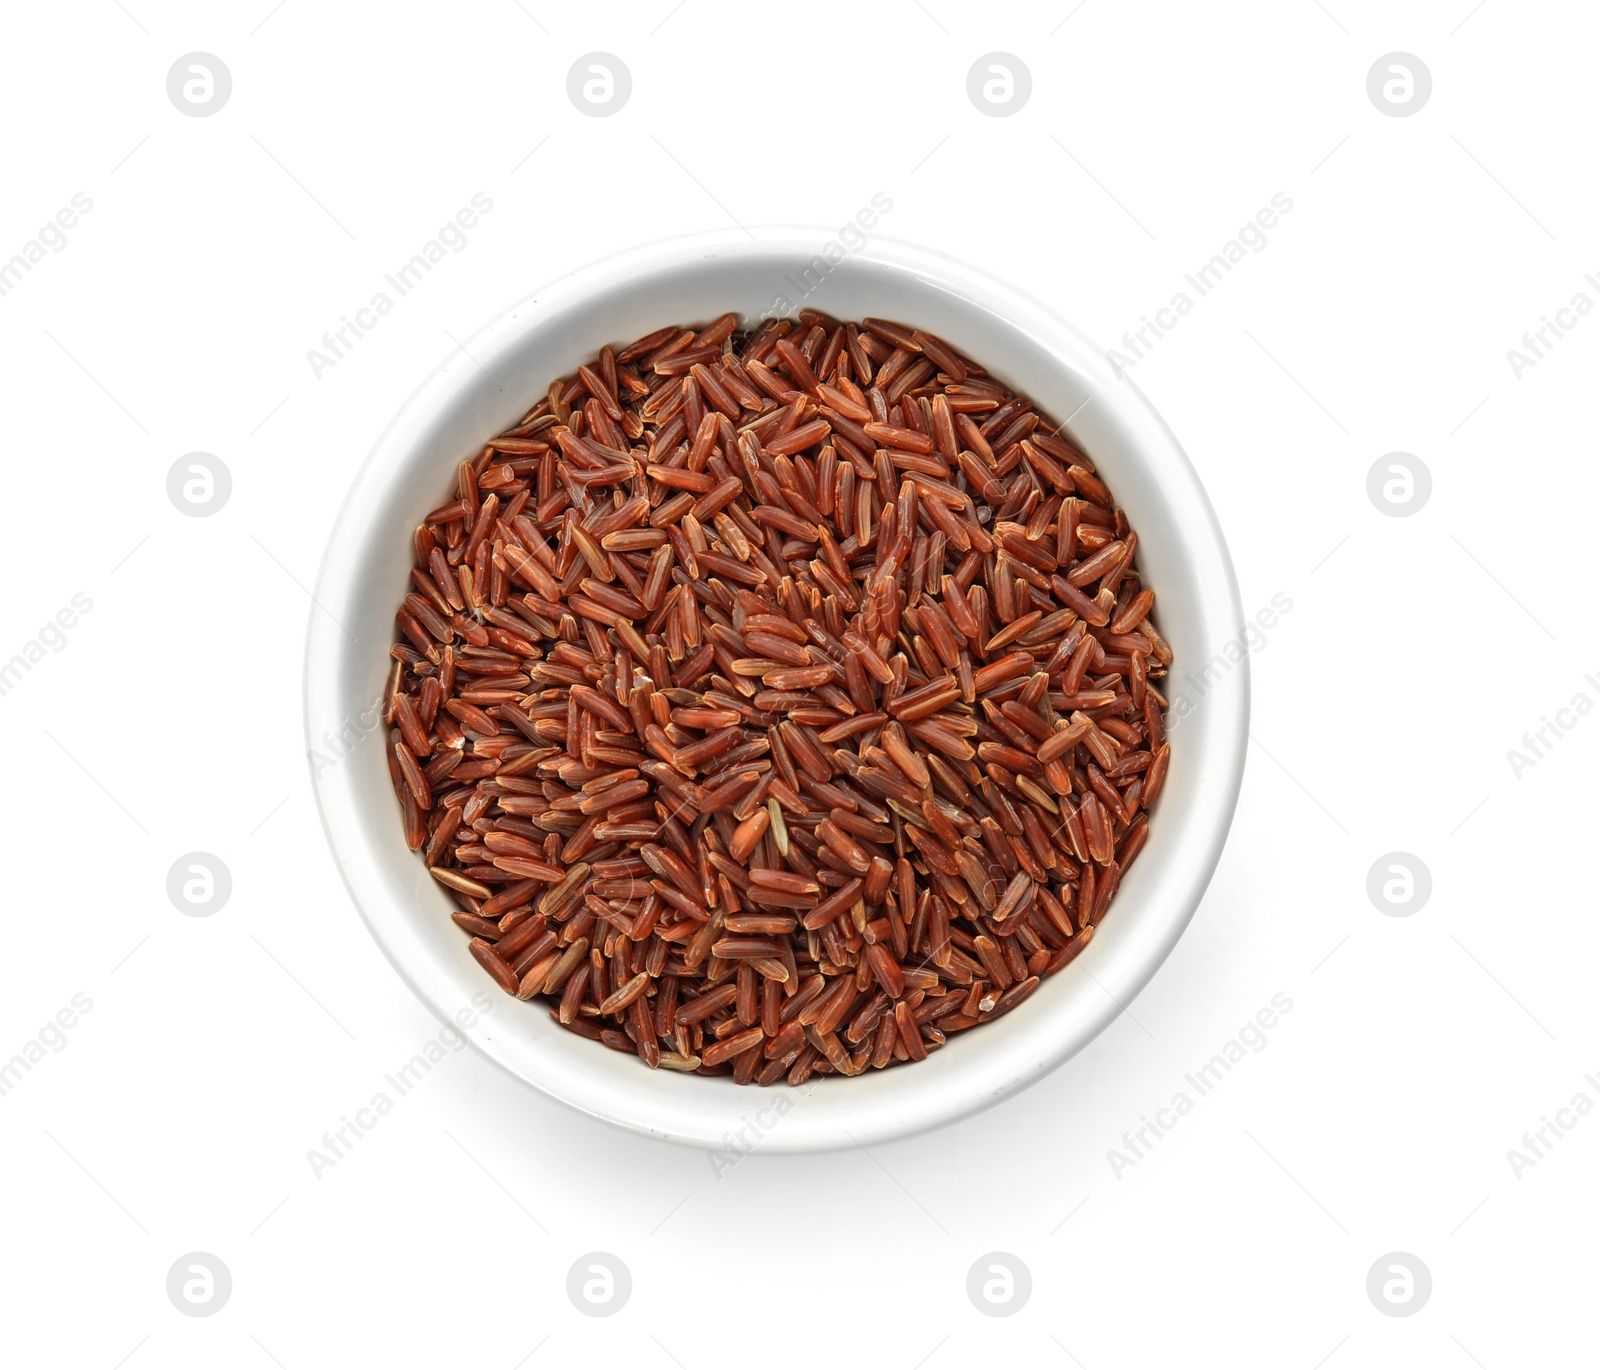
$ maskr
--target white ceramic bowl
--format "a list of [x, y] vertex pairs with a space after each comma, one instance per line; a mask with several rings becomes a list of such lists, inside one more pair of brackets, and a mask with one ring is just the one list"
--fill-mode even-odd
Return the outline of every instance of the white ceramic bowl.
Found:
[[[501, 316], [432, 374], [380, 437], [345, 502], [321, 567], [308, 641], [305, 688], [308, 746], [328, 757], [328, 739], [346, 738], [339, 763], [312, 765], [323, 824], [343, 878], [377, 942], [415, 993], [446, 1022], [487, 989], [496, 1007], [466, 1032], [473, 1044], [515, 1076], [578, 1110], [648, 1136], [719, 1149], [754, 1118], [764, 1151], [812, 1151], [909, 1135], [978, 1111], [1037, 1081], [1089, 1042], [1146, 984], [1186, 928], [1224, 847], [1241, 780], [1248, 715], [1248, 662], [1241, 662], [1202, 694], [1180, 681], [1242, 632], [1239, 594], [1222, 533], [1200, 482], [1172, 434], [1128, 379], [1116, 377], [1100, 349], [1033, 299], [983, 273], [920, 249], [880, 239], [830, 265], [826, 233], [791, 230], [677, 240], [608, 259], [555, 282]], [[923, 1062], [801, 1089], [740, 1087], [729, 1080], [658, 1071], [557, 1027], [544, 1006], [504, 997], [469, 956], [466, 937], [450, 921], [451, 902], [404, 843], [374, 705], [384, 683], [395, 608], [406, 590], [413, 527], [448, 495], [456, 463], [515, 421], [549, 384], [608, 343], [622, 344], [670, 322], [703, 322], [731, 309], [752, 321], [782, 298], [844, 318], [890, 317], [941, 335], [1067, 426], [1095, 461], [1140, 535], [1139, 561], [1177, 660], [1168, 688], [1193, 708], [1173, 725], [1170, 776], [1151, 822], [1151, 837], [1087, 950], [1008, 1017], [957, 1036]], [[809, 263], [814, 293], [799, 297]]]

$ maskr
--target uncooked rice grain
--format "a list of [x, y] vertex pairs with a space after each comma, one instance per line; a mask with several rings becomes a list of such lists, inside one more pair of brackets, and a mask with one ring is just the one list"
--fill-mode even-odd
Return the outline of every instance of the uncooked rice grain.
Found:
[[1159, 683], [1173, 661], [1137, 567], [1138, 538], [1087, 456], [1049, 419], [939, 337], [886, 319], [846, 323], [808, 310], [746, 331], [730, 313], [699, 329], [668, 325], [555, 381], [519, 422], [458, 467], [454, 487], [417, 529], [384, 702], [389, 763], [407, 843], [451, 897], [471, 955], [507, 994], [543, 1001], [559, 1025], [658, 1067], [768, 1085], [919, 1061], [960, 1032], [1008, 1013], [1085, 948], [1139, 851], [1170, 762]]

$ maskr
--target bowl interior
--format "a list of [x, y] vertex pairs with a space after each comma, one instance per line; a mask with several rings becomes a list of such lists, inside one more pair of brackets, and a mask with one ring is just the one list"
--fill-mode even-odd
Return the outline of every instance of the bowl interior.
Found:
[[[1096, 347], [1032, 301], [984, 275], [915, 249], [877, 242], [840, 260], [837, 243], [787, 234], [691, 241], [608, 260], [542, 290], [470, 340], [429, 379], [383, 435], [357, 479], [329, 543], [309, 636], [306, 685], [308, 743], [320, 809], [341, 873], [379, 944], [420, 998], [448, 1021], [486, 989], [495, 1003], [465, 1034], [506, 1069], [572, 1106], [644, 1134], [720, 1149], [755, 1116], [767, 1150], [807, 1150], [864, 1143], [919, 1131], [997, 1101], [1056, 1066], [1094, 1037], [1152, 976], [1191, 917], [1221, 851], [1243, 768], [1249, 663], [1241, 661], [1204, 689], [1183, 682], [1241, 633], [1239, 598], [1223, 539], [1203, 490], [1174, 438], [1131, 384], [1115, 376]], [[1173, 747], [1167, 788], [1151, 818], [1151, 838], [1086, 952], [1007, 1017], [956, 1037], [922, 1063], [793, 1090], [740, 1087], [727, 1080], [658, 1072], [553, 1025], [545, 1007], [501, 995], [467, 953], [466, 938], [449, 919], [453, 904], [404, 844], [376, 706], [385, 678], [394, 612], [407, 587], [412, 529], [449, 496], [455, 465], [520, 417], [556, 376], [568, 374], [605, 344], [621, 345], [667, 323], [700, 324], [730, 309], [747, 320], [810, 306], [842, 318], [889, 317], [938, 333], [1060, 421], [1095, 462], [1140, 535], [1139, 562], [1177, 661], [1168, 679]]]

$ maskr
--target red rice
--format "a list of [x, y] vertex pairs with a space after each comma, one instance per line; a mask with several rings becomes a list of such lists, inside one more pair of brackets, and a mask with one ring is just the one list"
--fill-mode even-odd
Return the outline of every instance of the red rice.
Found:
[[920, 1060], [954, 1034], [1006, 1014], [1084, 948], [1148, 835], [1147, 816], [1168, 771], [1160, 682], [1173, 660], [1136, 567], [1137, 537], [1089, 460], [1058, 427], [940, 338], [882, 319], [848, 324], [808, 311], [745, 332], [731, 313], [698, 330], [667, 326], [554, 382], [520, 422], [459, 467], [451, 497], [417, 527], [385, 704], [390, 766], [408, 843], [455, 901], [471, 954], [506, 993], [543, 1000], [563, 1027], [659, 1066], [769, 1085]]

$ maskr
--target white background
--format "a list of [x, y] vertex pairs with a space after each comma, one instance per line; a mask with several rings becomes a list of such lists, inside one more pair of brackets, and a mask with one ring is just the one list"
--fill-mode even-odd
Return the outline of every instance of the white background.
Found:
[[[0, 971], [0, 1061], [81, 993], [93, 1006], [0, 1101], [0, 1333], [9, 1365], [314, 1367], [339, 1365], [876, 1366], [1520, 1366], [1570, 1362], [1591, 1344], [1598, 1120], [1587, 1116], [1520, 1178], [1506, 1155], [1597, 1073], [1591, 714], [1518, 779], [1506, 752], [1600, 673], [1592, 600], [1596, 319], [1589, 316], [1518, 380], [1505, 354], [1598, 273], [1593, 7], [1491, 0], [1057, 4], [585, 5], [486, 0], [455, 6], [92, 2], [10, 8], [0, 63], [2, 260], [81, 191], [94, 207], [0, 302], [7, 506], [0, 661], [82, 592], [94, 606], [3, 698], [8, 896]], [[642, 1141], [568, 1113], [466, 1051], [449, 1056], [336, 1166], [315, 1176], [306, 1154], [439, 1030], [378, 954], [337, 879], [311, 803], [298, 694], [308, 590], [341, 495], [374, 437], [421, 378], [471, 332], [542, 282], [602, 254], [675, 232], [748, 223], [842, 224], [877, 191], [893, 199], [880, 230], [956, 254], [1031, 290], [1110, 347], [1281, 191], [1294, 209], [1133, 371], [1197, 464], [1227, 531], [1249, 613], [1283, 593], [1294, 602], [1254, 657], [1253, 745], [1229, 848], [1189, 933], [1131, 1011], [1060, 1072], [986, 1116], [866, 1155], [751, 1156], [718, 1176], [705, 1154]], [[494, 202], [468, 240], [320, 379], [305, 355], [479, 191]], [[1294, 1009], [1151, 1153], [1118, 1174], [1107, 1155], [1277, 993]], [[582, 1317], [564, 1292], [572, 1261], [597, 1249], [627, 1263], [634, 1293], [616, 1317]], [[1014, 1318], [984, 1318], [963, 1293], [972, 1262], [1000, 1250], [1030, 1268], [1033, 1298]], [[183, 1318], [164, 1293], [168, 1267], [192, 1250], [226, 1262], [234, 1293], [215, 1317]], [[234, 493], [215, 517], [184, 518], [165, 495], [168, 467], [198, 449], [227, 463]], [[566, 97], [567, 68], [595, 49], [627, 63], [634, 92], [619, 114], [586, 118]], [[1398, 1249], [1428, 1265], [1433, 1297], [1415, 1317], [1381, 1316], [1364, 1290], [1369, 1266]], [[1434, 489], [1420, 514], [1386, 518], [1366, 497], [1368, 467], [1395, 449], [1421, 457]], [[227, 864], [233, 895], [211, 918], [182, 917], [164, 891], [175, 858], [198, 849]], [[1432, 899], [1411, 918], [1383, 917], [1364, 888], [1373, 861], [1400, 849], [1432, 870]], [[1387, 118], [1366, 96], [1368, 67], [1398, 49], [1427, 63], [1434, 93], [1419, 114]], [[188, 118], [166, 96], [168, 67], [197, 49], [223, 58], [234, 90], [220, 113]], [[972, 62], [1000, 50], [1027, 64], [1033, 96], [1013, 117], [986, 118], [965, 95]]]

